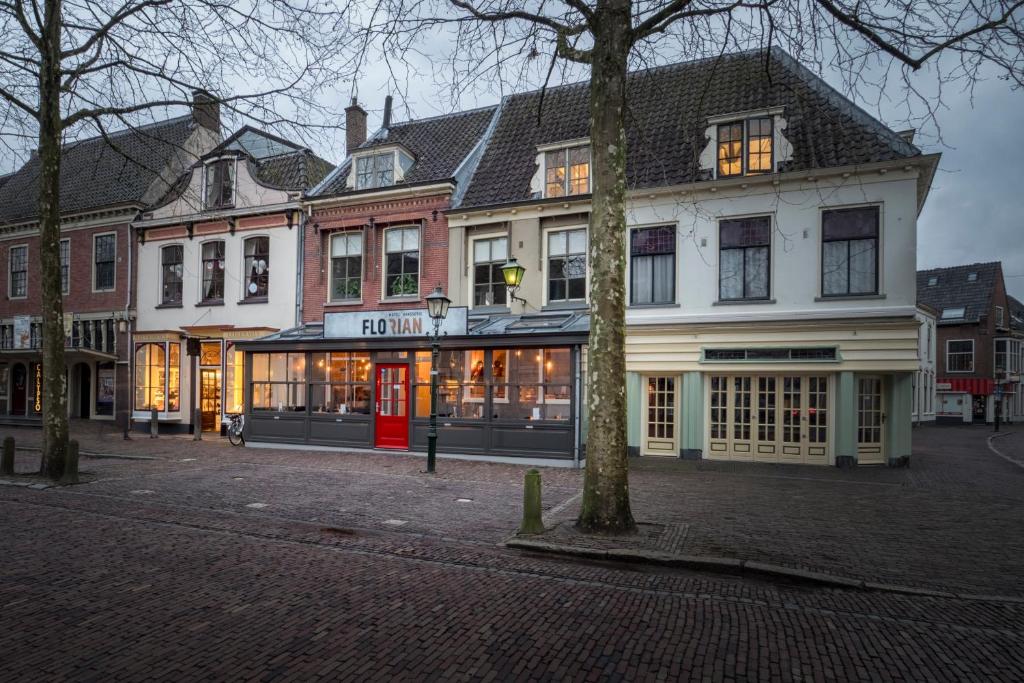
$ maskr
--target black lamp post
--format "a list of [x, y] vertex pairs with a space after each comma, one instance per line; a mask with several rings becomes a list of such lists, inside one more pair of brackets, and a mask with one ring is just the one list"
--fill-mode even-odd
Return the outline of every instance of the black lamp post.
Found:
[[437, 431], [437, 398], [438, 386], [437, 377], [438, 373], [437, 368], [440, 349], [440, 327], [447, 315], [451, 301], [443, 293], [439, 284], [432, 293], [426, 297], [428, 312], [433, 324], [433, 331], [431, 339], [431, 357], [430, 416], [428, 436], [427, 473], [435, 473]]
[[526, 268], [521, 266], [515, 258], [511, 258], [501, 269], [502, 273], [509, 296], [512, 301], [518, 301], [526, 305], [526, 300], [516, 296], [516, 293], [521, 285]]

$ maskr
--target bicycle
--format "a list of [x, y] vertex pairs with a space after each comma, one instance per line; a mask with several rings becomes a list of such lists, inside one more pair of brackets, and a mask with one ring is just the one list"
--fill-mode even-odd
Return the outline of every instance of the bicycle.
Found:
[[243, 426], [244, 428], [244, 416], [241, 414], [232, 414], [227, 417], [228, 421], [226, 432], [230, 443], [235, 446], [244, 445]]

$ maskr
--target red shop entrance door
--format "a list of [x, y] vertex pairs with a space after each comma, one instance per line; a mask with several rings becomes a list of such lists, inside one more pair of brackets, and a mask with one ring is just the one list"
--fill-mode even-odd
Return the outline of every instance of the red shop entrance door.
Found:
[[408, 365], [390, 364], [377, 365], [376, 384], [375, 433], [375, 444], [377, 448], [409, 449], [409, 404], [408, 400], [409, 388]]

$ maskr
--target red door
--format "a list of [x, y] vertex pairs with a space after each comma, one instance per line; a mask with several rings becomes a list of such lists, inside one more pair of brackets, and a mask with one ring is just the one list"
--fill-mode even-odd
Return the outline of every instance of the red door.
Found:
[[379, 448], [408, 449], [409, 443], [409, 424], [408, 407], [409, 381], [408, 366], [396, 364], [379, 364], [377, 368], [376, 383], [375, 436], [375, 445]]

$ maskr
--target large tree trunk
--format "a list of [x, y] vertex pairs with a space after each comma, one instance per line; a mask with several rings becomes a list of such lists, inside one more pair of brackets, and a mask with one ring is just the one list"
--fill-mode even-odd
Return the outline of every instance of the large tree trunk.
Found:
[[585, 531], [620, 533], [635, 530], [629, 499], [626, 422], [627, 410], [625, 387], [625, 237], [626, 159], [624, 119], [631, 20], [631, 0], [603, 0], [597, 4], [591, 64], [590, 100], [592, 167], [592, 206], [589, 225], [590, 303], [590, 327], [587, 377], [589, 424], [583, 497], [577, 526]]
[[60, 105], [61, 0], [45, 0], [39, 79], [39, 154], [41, 166], [39, 214], [40, 218], [41, 306], [43, 348], [42, 367], [42, 404], [43, 438], [42, 474], [57, 480], [63, 473], [65, 451], [68, 439], [67, 383], [64, 350], [64, 332], [59, 258], [59, 246], [61, 225], [59, 196], [62, 128]]

